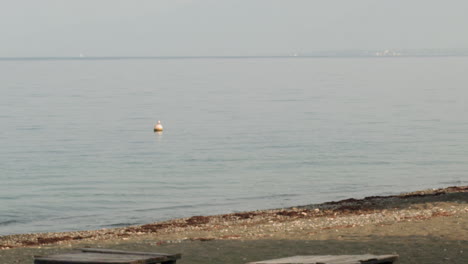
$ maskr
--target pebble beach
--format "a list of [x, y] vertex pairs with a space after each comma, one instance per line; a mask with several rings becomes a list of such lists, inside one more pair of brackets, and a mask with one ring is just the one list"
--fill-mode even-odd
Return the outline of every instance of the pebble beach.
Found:
[[183, 257], [178, 263], [242, 263], [251, 261], [302, 254], [400, 254], [400, 263], [442, 263], [464, 263], [468, 257], [468, 186], [455, 186], [446, 188], [425, 190], [391, 196], [377, 196], [360, 199], [351, 199], [289, 208], [265, 210], [219, 215], [193, 217], [120, 228], [73, 232], [27, 234], [0, 236], [0, 255], [3, 263], [33, 263], [33, 256], [67, 251], [81, 247], [96, 247], [146, 251], [182, 253]]

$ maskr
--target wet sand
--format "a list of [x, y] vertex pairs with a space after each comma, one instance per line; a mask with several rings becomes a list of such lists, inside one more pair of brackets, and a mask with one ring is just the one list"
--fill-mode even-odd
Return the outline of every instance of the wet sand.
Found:
[[198, 216], [138, 226], [90, 231], [17, 235], [0, 237], [0, 263], [33, 263], [33, 255], [43, 255], [69, 251], [81, 247], [100, 247], [127, 250], [182, 253], [182, 259], [177, 263], [238, 263], [304, 254], [400, 254], [400, 263], [467, 263], [468, 255], [468, 185], [442, 189], [421, 191], [396, 196], [370, 197], [363, 199], [350, 199], [341, 201], [283, 209], [258, 211], [212, 216]]

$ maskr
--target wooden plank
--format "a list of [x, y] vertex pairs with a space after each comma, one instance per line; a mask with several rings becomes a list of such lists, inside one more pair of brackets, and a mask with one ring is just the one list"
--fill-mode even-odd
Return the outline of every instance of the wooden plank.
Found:
[[399, 257], [398, 255], [380, 255], [379, 258], [373, 259], [375, 258], [371, 258], [366, 260], [361, 260], [361, 263], [364, 264], [371, 264], [388, 263], [392, 263], [396, 261]]
[[254, 262], [246, 263], [249, 264], [368, 264], [389, 263], [393, 263], [398, 257], [398, 255], [376, 255], [366, 254], [364, 255], [319, 255], [297, 256], [269, 260]]
[[75, 253], [71, 253], [67, 254], [61, 254], [44, 257], [35, 259], [35, 263], [93, 263], [102, 263], [111, 264], [119, 263], [123, 264], [150, 263], [159, 263], [168, 259], [164, 258], [156, 257], [151, 257], [139, 255], [122, 254], [118, 255], [114, 254], [90, 253], [85, 254]]
[[46, 256], [35, 256], [34, 264], [51, 264], [55, 263], [66, 264], [76, 264], [80, 263], [85, 264], [145, 264], [168, 263], [174, 263], [182, 256], [179, 254], [153, 253], [154, 252], [135, 252], [114, 250], [102, 249], [80, 249], [80, 251], [74, 251], [74, 252], [58, 254]]
[[181, 254], [175, 254], [161, 253], [149, 252], [129, 251], [125, 251], [108, 249], [94, 248], [81, 248], [77, 250], [81, 250], [83, 252], [88, 252], [103, 253], [122, 254], [144, 255], [155, 256], [165, 256], [169, 258], [179, 259], [181, 258]]

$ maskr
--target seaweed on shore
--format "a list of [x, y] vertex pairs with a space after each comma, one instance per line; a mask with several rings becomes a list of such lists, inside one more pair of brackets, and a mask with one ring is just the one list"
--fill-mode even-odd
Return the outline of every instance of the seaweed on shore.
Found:
[[[398, 195], [388, 196], [374, 196], [361, 199], [349, 199], [324, 203], [317, 205], [311, 205], [292, 208], [269, 210], [263, 210], [208, 216], [193, 216], [189, 218], [176, 219], [168, 221], [128, 227], [90, 231], [54, 233], [45, 233], [18, 235], [12, 235], [0, 237], [0, 249], [6, 249], [51, 244], [55, 244], [66, 241], [76, 241], [89, 239], [98, 240], [105, 240], [114, 237], [126, 238], [141, 234], [156, 234], [162, 231], [169, 230], [178, 231], [197, 228], [209, 231], [236, 225], [253, 226], [268, 222], [280, 223], [289, 222], [299, 219], [332, 219], [345, 216], [362, 215], [367, 215], [375, 213], [384, 213], [388, 210], [398, 210], [404, 208], [409, 208], [413, 205], [419, 204], [450, 201], [460, 203], [468, 203], [468, 186], [455, 186], [441, 189], [421, 191]], [[444, 217], [451, 216], [451, 212], [441, 211], [434, 211], [424, 215], [401, 216], [402, 220], [409, 219], [423, 220], [433, 217]], [[336, 229], [354, 227], [354, 223], [323, 227], [322, 229], [332, 228]], [[218, 239], [238, 238], [238, 235], [225, 235], [220, 235]], [[207, 241], [213, 238], [201, 238], [197, 240]]]

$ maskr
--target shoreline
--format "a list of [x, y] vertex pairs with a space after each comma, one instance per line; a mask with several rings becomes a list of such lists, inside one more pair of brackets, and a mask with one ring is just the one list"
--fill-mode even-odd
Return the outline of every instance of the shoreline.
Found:
[[[23, 234], [0, 236], [0, 250], [48, 246], [69, 247], [80, 244], [97, 242], [104, 243], [126, 243], [130, 241], [157, 240], [156, 244], [179, 243], [183, 241], [191, 241], [273, 239], [320, 239], [320, 233], [335, 229], [337, 233], [355, 228], [362, 228], [369, 226], [390, 225], [414, 221], [428, 221], [435, 218], [458, 217], [466, 220], [468, 213], [468, 186], [454, 186], [445, 188], [425, 190], [388, 196], [374, 196], [361, 199], [349, 199], [280, 209], [260, 210], [227, 214], [204, 216], [195, 216], [141, 225], [85, 231], [58, 232]], [[453, 234], [453, 239], [457, 238], [460, 234]], [[289, 232], [282, 232], [283, 229], [289, 229]], [[466, 234], [461, 234], [466, 239]], [[444, 236], [450, 237], [450, 234]]]

